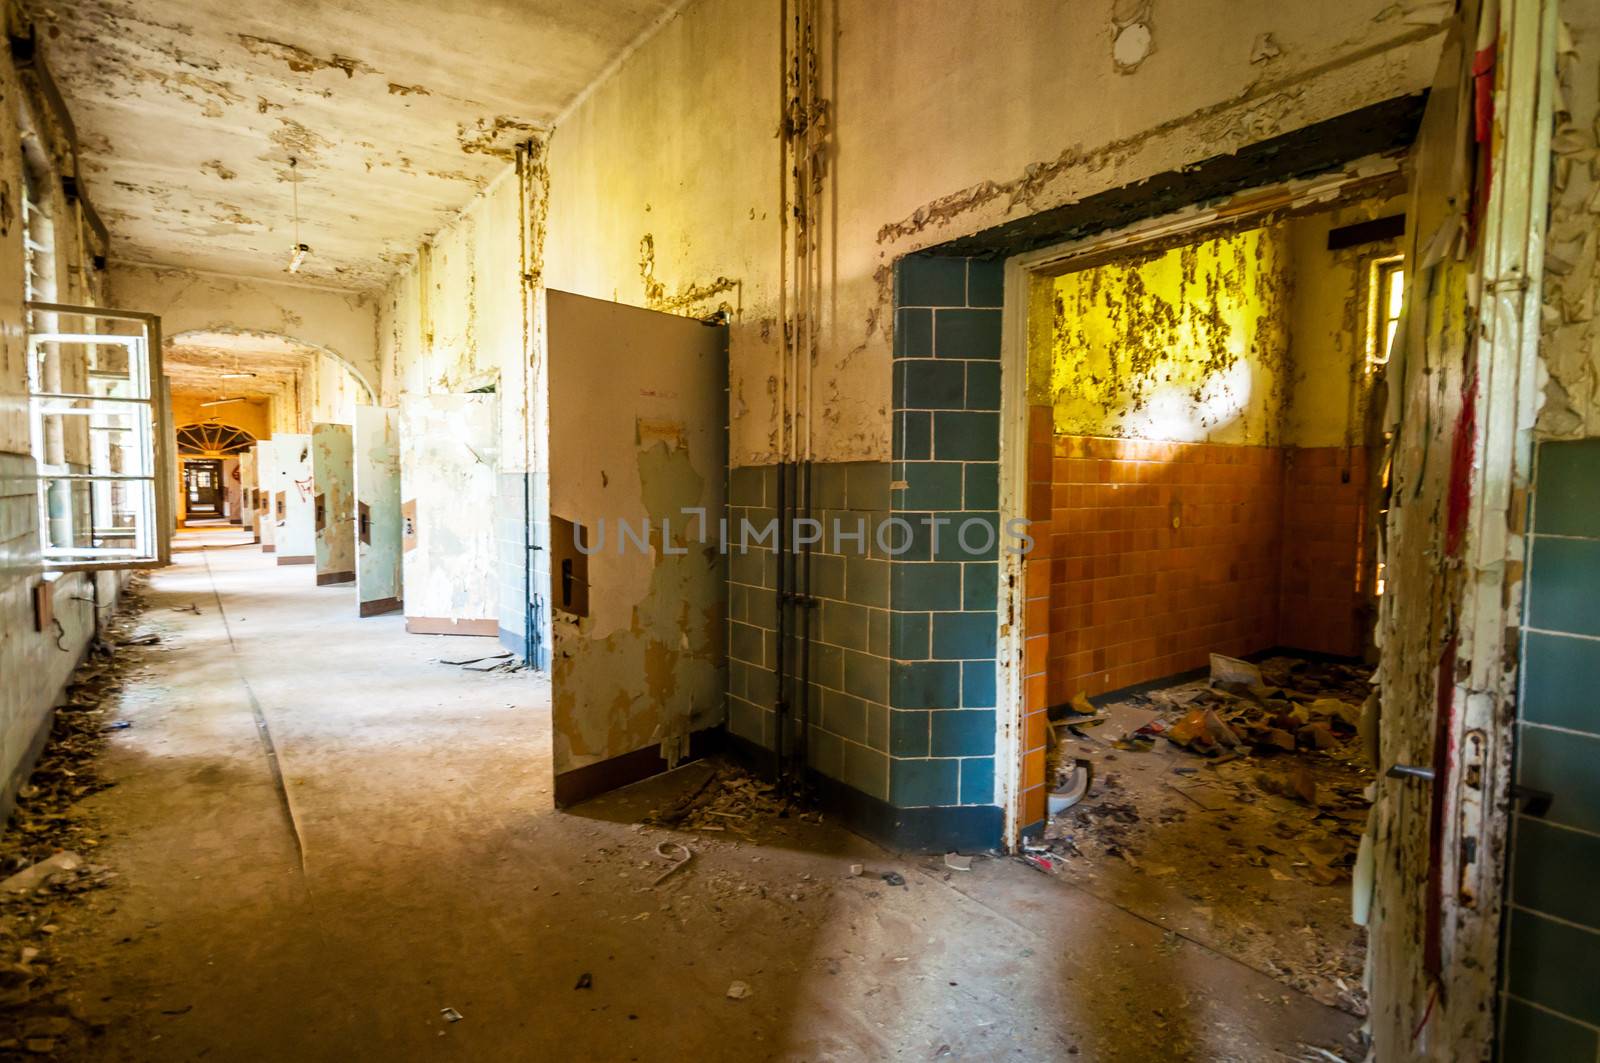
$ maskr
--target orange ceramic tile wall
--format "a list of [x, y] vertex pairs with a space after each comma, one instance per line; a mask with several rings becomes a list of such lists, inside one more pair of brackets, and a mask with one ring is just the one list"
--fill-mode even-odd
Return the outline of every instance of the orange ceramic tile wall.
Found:
[[1348, 656], [1362, 655], [1370, 620], [1358, 577], [1368, 561], [1368, 534], [1365, 527], [1366, 455], [1364, 448], [1286, 448], [1284, 462], [1283, 548], [1280, 584], [1278, 645]]
[[[1211, 651], [1241, 655], [1282, 644], [1339, 653], [1360, 652], [1355, 578], [1364, 472], [1354, 470], [1345, 483], [1339, 472], [1346, 451], [1296, 451], [1277, 448], [1053, 436], [1050, 409], [1030, 409], [1029, 515], [1036, 544], [1027, 566], [1024, 741], [1022, 823], [1043, 819], [1046, 710], [1082, 692], [1097, 694], [1204, 666]], [[1285, 629], [1283, 609], [1316, 610], [1324, 619], [1311, 621], [1300, 615]], [[1303, 484], [1298, 474], [1307, 469], [1321, 470]], [[1284, 598], [1284, 586], [1296, 587], [1295, 596]]]

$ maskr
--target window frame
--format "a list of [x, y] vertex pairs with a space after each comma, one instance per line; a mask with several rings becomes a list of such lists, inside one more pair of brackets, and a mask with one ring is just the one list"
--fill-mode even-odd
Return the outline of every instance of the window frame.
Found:
[[[42, 569], [55, 572], [92, 571], [154, 568], [170, 564], [171, 519], [174, 510], [170, 407], [162, 365], [161, 323], [158, 315], [135, 311], [30, 300], [24, 303], [31, 323], [33, 314], [74, 315], [87, 320], [99, 319], [138, 325], [137, 335], [61, 331], [43, 332], [30, 327], [27, 336], [27, 400], [39, 522], [37, 550]], [[144, 484], [143, 496], [135, 508], [145, 520], [136, 524], [135, 546], [51, 546], [48, 493], [51, 484], [65, 480], [92, 484]], [[76, 472], [47, 463], [44, 417], [49, 414], [89, 415], [104, 410], [146, 412], [135, 427], [134, 451], [138, 455], [140, 471], [134, 473]], [[117, 397], [46, 391], [40, 377], [40, 346], [54, 342], [127, 346], [139, 371], [129, 375], [141, 385], [142, 395]]]

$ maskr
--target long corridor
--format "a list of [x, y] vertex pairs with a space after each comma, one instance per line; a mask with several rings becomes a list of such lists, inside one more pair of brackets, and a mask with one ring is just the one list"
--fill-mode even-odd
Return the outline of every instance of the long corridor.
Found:
[[[1348, 1054], [1355, 1021], [1189, 939], [1008, 860], [978, 857], [971, 872], [950, 872], [937, 857], [898, 858], [832, 825], [789, 818], [756, 824], [751, 835], [673, 833], [637, 822], [704, 778], [700, 764], [564, 814], [551, 809], [547, 684], [525, 672], [472, 672], [445, 664], [477, 641], [405, 635], [398, 616], [352, 620], [347, 589], [314, 587], [308, 568], [281, 568], [230, 530], [183, 534], [177, 564], [151, 578], [141, 630], [161, 635], [133, 670], [104, 768], [117, 784], [91, 800], [108, 837], [99, 859], [118, 873], [89, 909], [66, 913], [56, 945], [77, 1014], [104, 1026], [87, 1053], [98, 1059], [999, 1059], [1312, 1059], [1314, 1046]], [[692, 864], [652, 889], [665, 864], [653, 849], [663, 838], [688, 844]], [[275, 784], [267, 736], [285, 785]]]

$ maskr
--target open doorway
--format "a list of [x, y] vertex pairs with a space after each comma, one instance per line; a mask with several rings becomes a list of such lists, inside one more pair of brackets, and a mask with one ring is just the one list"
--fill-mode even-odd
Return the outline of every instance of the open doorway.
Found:
[[223, 493], [221, 483], [221, 461], [217, 459], [187, 459], [183, 461], [184, 488], [187, 515], [194, 520], [223, 517]]
[[1376, 657], [1372, 631], [1384, 580], [1376, 546], [1383, 513], [1381, 413], [1385, 366], [1400, 310], [1404, 200], [1387, 185], [1327, 205], [1180, 230], [1169, 225], [1160, 239], [1109, 241], [1031, 256], [1010, 291], [1026, 306], [1026, 443], [1011, 460], [1026, 463], [1026, 508], [1035, 545], [1022, 580], [1023, 654], [1018, 826], [1041, 868], [1354, 1014], [1364, 1014], [1364, 931], [1351, 920], [1351, 886], [1368, 811], [1375, 739], [1364, 719]]

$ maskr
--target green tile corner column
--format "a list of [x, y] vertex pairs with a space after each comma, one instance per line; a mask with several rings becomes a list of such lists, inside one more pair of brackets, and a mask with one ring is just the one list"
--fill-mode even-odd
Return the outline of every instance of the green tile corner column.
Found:
[[[871, 552], [872, 532], [888, 514], [890, 473], [889, 462], [814, 462], [811, 493], [816, 542], [811, 544], [809, 596], [816, 604], [811, 608], [806, 690], [810, 700], [806, 750], [808, 765], [818, 775], [851, 791], [842, 802], [847, 820], [876, 803], [886, 806], [889, 784], [888, 743], [889, 562]], [[739, 740], [767, 751], [775, 749], [778, 645], [778, 557], [775, 533], [768, 531], [780, 512], [777, 466], [735, 468], [731, 471], [728, 508], [729, 730]], [[797, 615], [790, 607], [785, 689], [793, 714], [788, 746], [792, 749], [802, 702]], [[858, 823], [865, 833], [882, 834], [865, 823]]]
[[1600, 889], [1600, 699], [1593, 680], [1600, 668], [1600, 439], [1543, 443], [1538, 447], [1529, 540], [1514, 776], [1522, 786], [1551, 793], [1554, 799], [1543, 818], [1517, 813], [1513, 819], [1505, 928], [1499, 1058], [1508, 1062], [1600, 1058], [1600, 910], [1593, 901]]
[[889, 556], [888, 802], [895, 810], [895, 840], [908, 849], [990, 848], [1002, 844], [1003, 813], [997, 802], [995, 759], [999, 556], [1003, 545], [998, 513], [1003, 262], [916, 254], [901, 259], [896, 270], [893, 384], [893, 454], [890, 516], [877, 543]]

